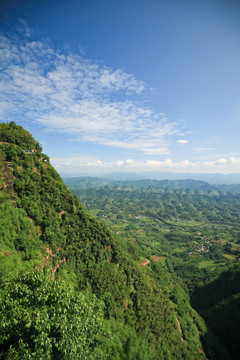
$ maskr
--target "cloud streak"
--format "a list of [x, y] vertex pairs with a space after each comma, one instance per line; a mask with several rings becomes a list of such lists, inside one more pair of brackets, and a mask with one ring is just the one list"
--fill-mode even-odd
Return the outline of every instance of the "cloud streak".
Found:
[[139, 105], [141, 94], [148, 91], [144, 83], [136, 79], [134, 75], [127, 73], [120, 69], [113, 69], [84, 58], [78, 54], [54, 49], [48, 41], [31, 41], [31, 34], [29, 30], [26, 37], [22, 38], [0, 35], [0, 45], [1, 83], [0, 87], [1, 97], [0, 103], [1, 107], [1, 121], [7, 121], [14, 120], [20, 117], [30, 121], [34, 121], [51, 131], [55, 131], [70, 134], [78, 141], [88, 141], [107, 146], [134, 150], [149, 154], [168, 154], [169, 150], [168, 138], [176, 132], [176, 124], [170, 122], [161, 114], [156, 113], [152, 109]]
[[184, 139], [180, 139], [175, 142], [177, 143], [179, 143], [177, 144], [183, 145], [188, 143], [188, 140]]

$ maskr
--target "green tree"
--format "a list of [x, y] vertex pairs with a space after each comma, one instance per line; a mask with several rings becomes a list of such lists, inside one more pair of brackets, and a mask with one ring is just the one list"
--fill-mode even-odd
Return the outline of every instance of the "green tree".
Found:
[[20, 276], [17, 280], [10, 282], [5, 282], [1, 287], [0, 316], [0, 342], [1, 346], [0, 359], [64, 359], [107, 359], [106, 354], [103, 354], [99, 346], [101, 337], [104, 333], [103, 324], [103, 313], [102, 304], [95, 298], [89, 298], [81, 293], [76, 293], [70, 286], [59, 280], [53, 280], [48, 271], [34, 271]]

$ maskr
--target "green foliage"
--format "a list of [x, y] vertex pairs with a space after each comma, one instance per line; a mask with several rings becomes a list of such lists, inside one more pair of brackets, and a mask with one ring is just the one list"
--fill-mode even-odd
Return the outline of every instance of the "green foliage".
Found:
[[[39, 149], [27, 132], [13, 124], [1, 124], [0, 129], [4, 143], [0, 144], [1, 164], [0, 168], [2, 181], [0, 204], [2, 212], [0, 219], [0, 232], [2, 236], [1, 255], [4, 264], [1, 268], [2, 281], [6, 281], [8, 270], [13, 280], [7, 284], [10, 290], [8, 297], [6, 287], [2, 289], [3, 301], [8, 302], [8, 307], [3, 307], [5, 319], [15, 318], [17, 322], [8, 321], [8, 330], [2, 332], [2, 339], [5, 353], [1, 357], [18, 358], [18, 352], [24, 358], [31, 358], [31, 350], [39, 358], [75, 358], [76, 348], [83, 358], [100, 357], [103, 353], [105, 358], [146, 360], [179, 359], [206, 359], [201, 350], [200, 334], [205, 332], [201, 319], [192, 309], [182, 283], [175, 287], [175, 282], [179, 282], [173, 268], [183, 263], [183, 256], [188, 256], [188, 251], [181, 253], [183, 243], [192, 244], [193, 230], [179, 227], [178, 213], [181, 209], [185, 222], [188, 217], [188, 206], [192, 206], [197, 214], [198, 198], [193, 204], [189, 204], [189, 198], [184, 198], [181, 205], [179, 195], [171, 192], [154, 194], [150, 191], [141, 193], [118, 190], [101, 189], [102, 203], [98, 197], [98, 190], [94, 188], [89, 203], [93, 206], [95, 214], [89, 215], [77, 198], [72, 195], [50, 163], [47, 156], [40, 153]], [[98, 323], [101, 329], [101, 321], [94, 323], [93, 310], [98, 314], [99, 303], [93, 299], [88, 299], [83, 293], [94, 293], [105, 305], [103, 315], [109, 326], [112, 337], [102, 337], [98, 347]], [[66, 284], [50, 280], [46, 274], [38, 273], [29, 274], [19, 278], [18, 274], [24, 269], [33, 269], [38, 260], [42, 268], [49, 264], [56, 278], [65, 279]], [[141, 266], [142, 261], [152, 255], [164, 255], [158, 263], [151, 262], [148, 267]], [[74, 309], [80, 307], [76, 319], [82, 316], [84, 328], [73, 320]], [[107, 225], [93, 217], [97, 212], [109, 218], [104, 217]], [[182, 342], [178, 325], [177, 317], [181, 324], [184, 338]], [[78, 335], [85, 341], [78, 343], [72, 331]], [[115, 224], [111, 231], [107, 226], [111, 219]], [[119, 224], [123, 237], [115, 233]], [[172, 278], [168, 273], [169, 269], [167, 264], [172, 264]], [[38, 150], [30, 153], [23, 151], [25, 146], [30, 150]], [[167, 237], [167, 230], [171, 230], [171, 236]], [[22, 320], [17, 309], [21, 309]], [[175, 256], [174, 252], [184, 255]], [[88, 321], [92, 330], [88, 330]], [[74, 285], [75, 293], [70, 288]], [[69, 295], [64, 298], [64, 292]]]
[[52, 280], [49, 272], [36, 271], [19, 276], [15, 281], [3, 283], [1, 288], [0, 319], [0, 342], [1, 346], [0, 359], [30, 359], [34, 358], [39, 359], [106, 359], [106, 356], [99, 350], [100, 336], [104, 336], [102, 304], [94, 297], [88, 298], [81, 293], [75, 293], [72, 288], [67, 285], [61, 280]]
[[149, 359], [154, 360], [159, 356], [148, 341], [149, 335], [147, 332], [141, 334], [137, 334], [133, 327], [126, 325], [122, 322], [117, 322], [114, 318], [107, 321], [108, 332], [115, 335], [112, 337], [104, 337], [102, 346], [109, 355], [109, 359], [114, 360], [145, 360]]
[[[189, 189], [182, 190], [176, 182], [168, 182], [168, 190], [153, 182], [152, 187], [144, 188], [144, 182], [110, 183], [106, 186], [94, 179], [94, 186], [90, 186], [90, 180], [82, 186], [83, 178], [78, 187], [76, 181], [70, 187], [74, 193], [78, 195], [89, 211], [103, 221], [113, 230], [128, 240], [128, 252], [139, 264], [144, 258], [153, 259], [148, 266], [148, 275], [154, 277], [165, 293], [172, 300], [175, 313], [181, 325], [184, 342], [192, 352], [196, 351], [200, 333], [203, 340], [204, 347], [210, 359], [231, 359], [239, 353], [239, 348], [237, 336], [239, 329], [239, 281], [233, 281], [231, 264], [238, 264], [240, 257], [239, 234], [239, 227], [240, 215], [239, 211], [240, 201], [239, 195], [213, 193], [213, 189], [208, 189], [206, 184], [189, 183]], [[168, 347], [165, 355], [158, 350], [158, 357], [178, 358], [171, 354]], [[190, 305], [190, 301], [207, 322], [208, 329], [203, 320]], [[166, 277], [166, 270], [170, 272], [172, 283]], [[191, 297], [186, 296], [187, 291]], [[150, 274], [150, 268], [154, 271]]]
[[[239, 224], [240, 218], [239, 207], [240, 197], [235, 195], [215, 195], [178, 193], [177, 190], [170, 193], [165, 193], [156, 192], [159, 188], [145, 191], [132, 190], [137, 182], [128, 182], [129, 188], [124, 190], [119, 189], [119, 183], [87, 189], [83, 190], [75, 184], [72, 191], [77, 194], [88, 210], [129, 241], [129, 252], [138, 256], [149, 257], [153, 254], [165, 259], [171, 259], [175, 269], [182, 278], [184, 273], [184, 279], [190, 290], [201, 282], [205, 283], [213, 275], [212, 271], [219, 273], [228, 267], [231, 262], [237, 261], [240, 257], [239, 234]], [[207, 269], [207, 264], [212, 266]], [[140, 245], [137, 249], [135, 244]], [[191, 268], [191, 271], [185, 270]], [[133, 250], [134, 245], [136, 250]]]
[[[220, 359], [237, 359], [240, 349], [238, 338], [239, 325], [240, 321], [240, 315], [239, 311], [240, 305], [240, 263], [232, 265], [227, 271], [222, 273], [219, 277], [200, 288], [196, 289], [192, 296], [192, 301], [195, 307], [206, 320], [215, 335], [221, 339], [222, 345], [226, 347], [225, 351], [222, 355], [220, 351], [216, 357]], [[210, 350], [213, 348], [210, 345]]]
[[42, 150], [38, 142], [33, 139], [32, 135], [25, 130], [20, 126], [16, 125], [15, 122], [11, 121], [10, 123], [1, 123], [0, 126], [0, 141], [3, 142], [14, 144], [19, 146], [23, 149], [32, 150]]
[[2, 279], [17, 275], [20, 269], [40, 263], [39, 254], [40, 246], [36, 228], [24, 210], [15, 208], [9, 198], [7, 196], [0, 204], [0, 277]]

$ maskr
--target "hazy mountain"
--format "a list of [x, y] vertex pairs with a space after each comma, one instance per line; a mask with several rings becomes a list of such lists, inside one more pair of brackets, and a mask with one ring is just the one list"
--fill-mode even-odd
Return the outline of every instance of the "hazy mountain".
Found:
[[214, 185], [215, 184], [219, 185], [224, 184], [230, 185], [231, 184], [240, 184], [240, 173], [228, 174], [223, 174], [217, 173], [213, 174], [207, 173], [201, 173], [197, 174], [193, 173], [181, 173], [161, 172], [127, 173], [117, 173], [107, 174], [104, 173], [100, 174], [62, 174], [62, 178], [90, 177], [100, 178], [113, 181], [138, 180], [148, 179], [155, 180], [185, 180], [189, 179], [203, 181], [207, 182]]

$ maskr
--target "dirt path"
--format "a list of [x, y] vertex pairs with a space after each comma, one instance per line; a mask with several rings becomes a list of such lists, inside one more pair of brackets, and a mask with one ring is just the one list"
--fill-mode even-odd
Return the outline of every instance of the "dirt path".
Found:
[[179, 332], [181, 336], [181, 341], [184, 341], [182, 331], [181, 326], [176, 314], [175, 313], [177, 323], [178, 325]]

